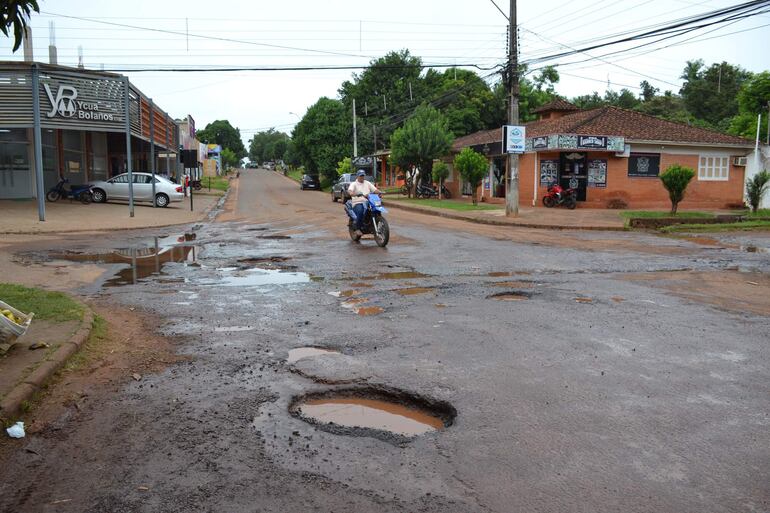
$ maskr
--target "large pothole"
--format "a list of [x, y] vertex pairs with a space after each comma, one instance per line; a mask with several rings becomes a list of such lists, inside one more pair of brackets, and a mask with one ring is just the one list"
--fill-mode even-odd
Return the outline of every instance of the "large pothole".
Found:
[[290, 405], [289, 410], [292, 415], [325, 431], [340, 435], [361, 436], [369, 436], [391, 442], [397, 442], [407, 440], [415, 436], [442, 430], [452, 425], [456, 416], [456, 409], [448, 403], [419, 396], [400, 390], [384, 388], [351, 388], [307, 395], [294, 399]]

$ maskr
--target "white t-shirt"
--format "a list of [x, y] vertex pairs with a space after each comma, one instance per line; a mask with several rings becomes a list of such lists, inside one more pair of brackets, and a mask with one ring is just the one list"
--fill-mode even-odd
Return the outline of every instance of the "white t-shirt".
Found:
[[358, 197], [358, 194], [368, 194], [373, 193], [377, 190], [375, 186], [369, 181], [365, 180], [361, 183], [356, 180], [351, 182], [348, 189], [348, 193], [351, 197], [352, 201], [352, 205], [363, 203], [367, 202], [367, 198], [363, 197]]

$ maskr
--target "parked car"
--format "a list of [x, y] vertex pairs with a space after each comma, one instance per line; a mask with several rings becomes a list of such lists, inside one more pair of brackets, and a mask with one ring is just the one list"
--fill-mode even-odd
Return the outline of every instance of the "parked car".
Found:
[[[111, 200], [129, 200], [129, 187], [128, 174], [124, 173], [115, 176], [106, 181], [98, 180], [88, 182], [92, 187], [92, 193], [93, 201], [102, 203]], [[165, 207], [172, 202], [180, 202], [184, 199], [183, 187], [160, 175], [155, 175], [155, 201], [157, 206]], [[140, 202], [153, 202], [153, 190], [152, 173], [139, 173], [132, 173], [133, 183], [133, 192], [134, 200]]]
[[300, 185], [301, 190], [311, 189], [320, 190], [320, 183], [317, 177], [305, 174], [302, 178]]
[[[337, 182], [333, 184], [331, 192], [333, 202], [337, 202], [338, 200], [347, 201], [350, 197], [347, 192], [350, 183], [356, 179], [355, 173], [348, 173], [341, 175]], [[374, 177], [366, 175], [364, 180], [374, 183]]]

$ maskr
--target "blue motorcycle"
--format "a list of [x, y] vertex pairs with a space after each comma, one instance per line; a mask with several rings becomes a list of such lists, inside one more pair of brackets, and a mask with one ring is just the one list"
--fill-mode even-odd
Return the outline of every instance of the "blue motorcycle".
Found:
[[70, 189], [65, 188], [65, 184], [69, 182], [69, 180], [65, 178], [60, 178], [59, 182], [47, 192], [46, 197], [49, 202], [54, 202], [61, 198], [77, 199], [84, 204], [88, 204], [92, 202], [93, 198], [92, 193], [92, 185], [71, 185]]
[[[361, 230], [363, 234], [372, 234], [376, 243], [379, 247], [384, 247], [388, 244], [389, 238], [389, 226], [387, 221], [383, 215], [388, 212], [382, 205], [381, 199], [379, 195], [372, 193], [367, 196], [366, 208]], [[361, 238], [356, 232], [356, 215], [352, 207], [352, 203], [349, 199], [345, 204], [345, 209], [349, 218], [348, 226], [351, 239], [357, 242]]]

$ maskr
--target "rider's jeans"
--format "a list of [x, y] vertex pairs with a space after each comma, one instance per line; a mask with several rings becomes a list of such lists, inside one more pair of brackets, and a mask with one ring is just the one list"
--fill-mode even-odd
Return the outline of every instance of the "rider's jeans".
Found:
[[353, 206], [353, 210], [356, 216], [356, 226], [358, 230], [363, 230], [363, 225], [364, 217], [366, 210], [366, 206], [364, 203], [360, 203]]

